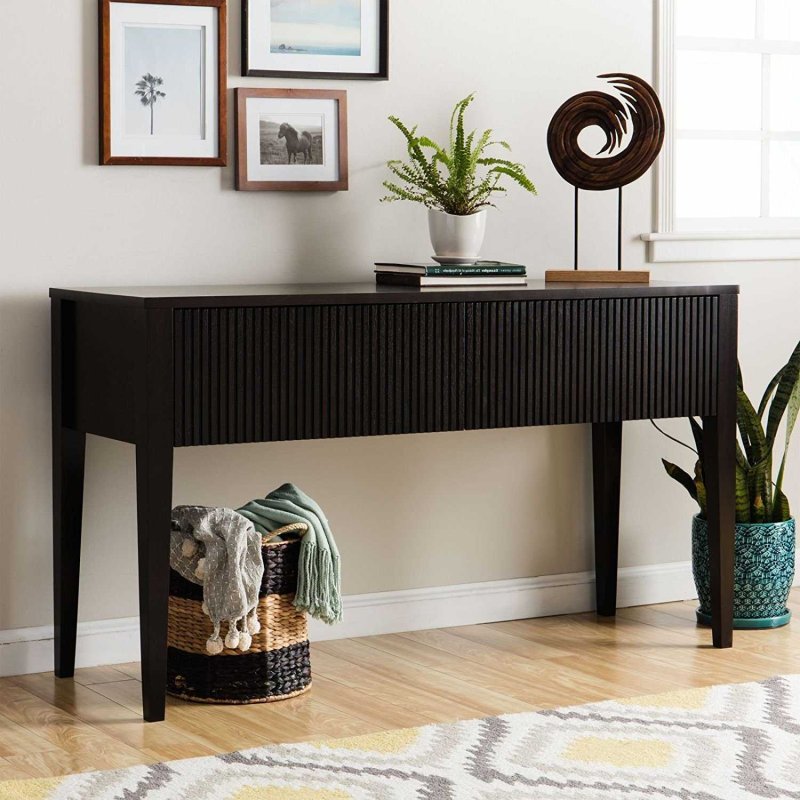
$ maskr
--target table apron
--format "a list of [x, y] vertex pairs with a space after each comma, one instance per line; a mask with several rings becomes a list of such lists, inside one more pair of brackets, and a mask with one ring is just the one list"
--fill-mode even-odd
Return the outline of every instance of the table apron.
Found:
[[175, 309], [173, 313], [175, 446], [364, 436], [688, 416], [714, 416], [717, 404], [719, 328], [719, 296], [697, 296], [355, 305]]

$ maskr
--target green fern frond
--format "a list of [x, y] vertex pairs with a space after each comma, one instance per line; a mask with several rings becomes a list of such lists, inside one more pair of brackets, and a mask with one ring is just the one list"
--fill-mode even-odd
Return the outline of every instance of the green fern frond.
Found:
[[446, 166], [449, 167], [452, 162], [450, 155], [437, 143], [428, 137], [422, 136], [418, 141], [421, 147], [429, 148], [435, 150], [434, 160], [439, 161]]
[[527, 191], [535, 195], [537, 194], [537, 190], [533, 184], [522, 171], [504, 166], [495, 166], [489, 172], [504, 174], [510, 178], [521, 187]]
[[493, 159], [486, 153], [493, 145], [510, 151], [507, 141], [492, 141], [493, 130], [489, 129], [482, 132], [466, 131], [465, 115], [475, 96], [474, 92], [458, 102], [451, 113], [448, 148], [443, 147], [429, 137], [418, 135], [418, 126], [408, 127], [397, 116], [390, 116], [389, 120], [404, 137], [408, 157], [406, 161], [392, 160], [386, 164], [394, 179], [383, 184], [391, 194], [383, 199], [388, 202], [404, 199], [456, 215], [467, 215], [493, 204], [491, 199], [494, 195], [506, 192], [506, 187], [501, 185], [501, 180], [509, 179], [515, 184], [535, 194], [536, 190], [526, 174], [524, 166], [506, 159]]

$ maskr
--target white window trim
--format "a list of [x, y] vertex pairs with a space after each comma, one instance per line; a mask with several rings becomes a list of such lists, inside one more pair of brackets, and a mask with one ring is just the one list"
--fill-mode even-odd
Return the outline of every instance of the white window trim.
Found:
[[641, 239], [647, 243], [647, 258], [650, 263], [716, 261], [800, 260], [800, 230], [780, 230], [780, 221], [766, 221], [768, 229], [755, 231], [675, 231], [675, 195], [674, 191], [675, 143], [674, 115], [675, 107], [675, 0], [658, 0], [656, 27], [657, 67], [656, 87], [664, 110], [666, 121], [666, 132], [663, 150], [657, 162], [655, 186], [656, 196], [656, 232], [642, 234]]

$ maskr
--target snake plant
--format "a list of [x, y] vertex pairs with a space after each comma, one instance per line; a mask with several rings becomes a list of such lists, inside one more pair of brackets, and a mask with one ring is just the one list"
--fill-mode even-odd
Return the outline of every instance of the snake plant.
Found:
[[526, 175], [524, 166], [511, 160], [488, 155], [489, 148], [498, 147], [511, 151], [507, 142], [493, 140], [493, 130], [466, 132], [464, 119], [467, 109], [474, 99], [474, 92], [456, 104], [451, 116], [449, 146], [443, 147], [428, 137], [417, 135], [417, 127], [410, 128], [394, 115], [388, 119], [405, 137], [409, 161], [393, 160], [386, 163], [394, 178], [382, 182], [389, 194], [382, 198], [383, 202], [406, 200], [420, 203], [429, 208], [460, 216], [472, 214], [488, 206], [493, 206], [492, 196], [508, 191], [502, 184], [503, 179], [509, 179], [530, 193], [536, 194], [536, 189]]
[[[784, 522], [791, 518], [789, 503], [783, 489], [788, 449], [800, 408], [800, 342], [791, 357], [770, 382], [757, 409], [745, 393], [740, 369], [737, 384], [736, 502], [736, 523]], [[689, 418], [696, 448], [691, 448], [698, 456], [693, 477], [676, 465], [661, 459], [668, 474], [685, 488], [700, 507], [701, 516], [705, 517], [707, 511], [704, 469], [703, 428], [697, 420]], [[776, 477], [773, 484], [773, 452], [784, 416], [786, 416], [783, 440], [784, 449]]]

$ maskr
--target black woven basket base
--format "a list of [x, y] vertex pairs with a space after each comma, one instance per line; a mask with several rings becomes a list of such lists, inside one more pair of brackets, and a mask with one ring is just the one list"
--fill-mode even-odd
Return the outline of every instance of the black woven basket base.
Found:
[[310, 651], [308, 640], [300, 643], [268, 652], [210, 656], [186, 652], [172, 647], [168, 648], [167, 692], [172, 695], [198, 702], [226, 704], [238, 704], [261, 703], [290, 698], [307, 691], [311, 684]]
[[166, 693], [176, 698], [196, 703], [222, 705], [244, 705], [272, 703], [290, 699], [301, 695], [309, 691], [312, 687], [312, 681], [307, 686], [295, 692], [286, 695], [240, 700], [222, 700], [214, 698], [204, 698], [197, 696], [187, 694], [168, 688]]

